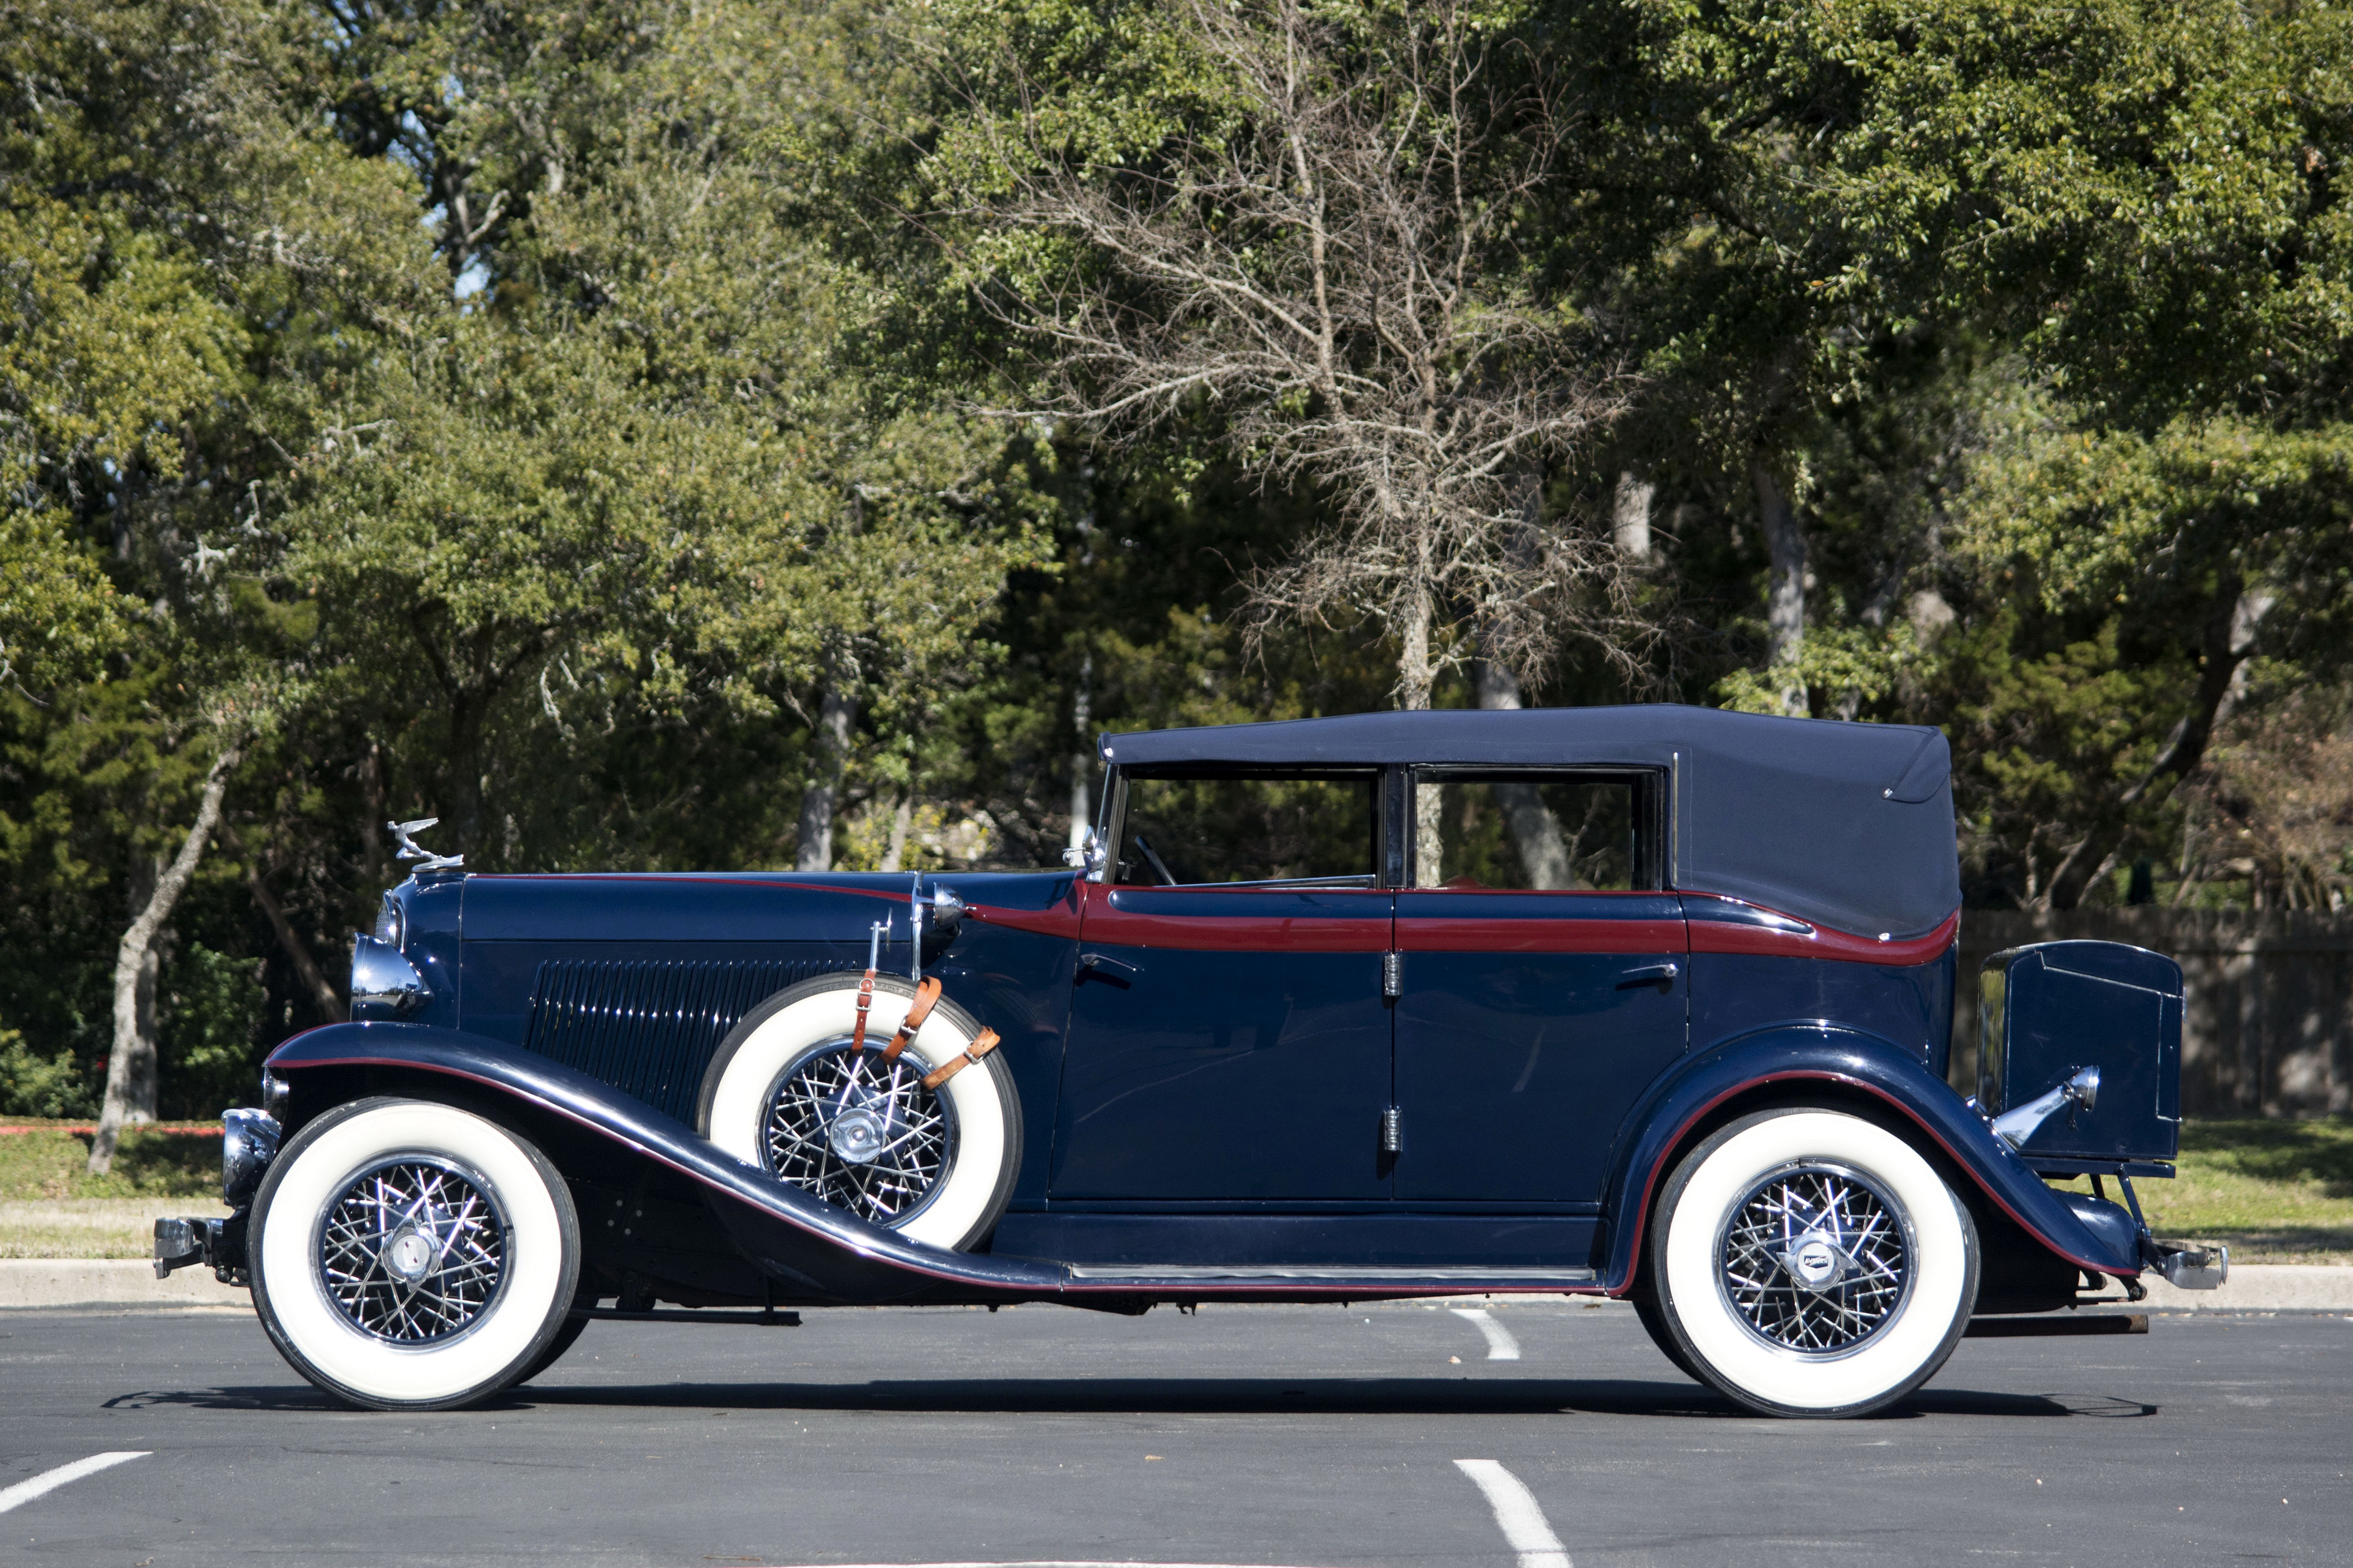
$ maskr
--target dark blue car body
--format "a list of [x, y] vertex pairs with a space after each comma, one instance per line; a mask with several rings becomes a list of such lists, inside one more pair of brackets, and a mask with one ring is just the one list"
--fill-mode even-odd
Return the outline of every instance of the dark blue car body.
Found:
[[[1947, 1081], [1960, 916], [1945, 742], [1936, 731], [1659, 709], [1397, 714], [1106, 738], [1102, 840], [1115, 847], [1129, 785], [1176, 770], [1353, 769], [1379, 797], [1379, 872], [1358, 885], [1136, 885], [1104, 866], [1027, 873], [577, 875], [421, 874], [396, 890], [400, 951], [425, 987], [406, 1011], [302, 1034], [272, 1055], [289, 1134], [326, 1110], [372, 1093], [448, 1098], [528, 1129], [575, 1188], [589, 1266], [617, 1297], [694, 1306], [1051, 1300], [1116, 1310], [1216, 1299], [1312, 1300], [1512, 1291], [1641, 1294], [1643, 1229], [1660, 1182], [1682, 1152], [1738, 1115], [1777, 1103], [1837, 1104], [1901, 1131], [1950, 1173], [1986, 1239], [1979, 1310], [2045, 1310], [2142, 1270], [2146, 1233], [2122, 1206], [2048, 1186], [2043, 1171], [2159, 1172], [2174, 1150], [2165, 1074], [2178, 1078], [2179, 998], [2111, 1047], [2143, 1062], [2153, 1092], [2097, 1117], [2096, 1147], [2051, 1121], [2023, 1154]], [[1018, 1095], [1020, 1138], [1009, 1199], [992, 1234], [965, 1252], [912, 1243], [723, 1153], [697, 1133], [698, 1097], [715, 1051], [761, 1000], [815, 975], [866, 969], [871, 927], [891, 921], [881, 967], [939, 979], [948, 998], [996, 1032]], [[1646, 888], [1545, 891], [1429, 885], [1410, 873], [1406, 816], [1429, 769], [1603, 769], [1643, 779], [1655, 850]], [[2002, 1094], [2026, 1100], [2076, 1066], [2072, 1037], [2039, 1037], [2027, 997], [2021, 984]], [[961, 924], [914, 939], [908, 912], [912, 892], [960, 900]]]

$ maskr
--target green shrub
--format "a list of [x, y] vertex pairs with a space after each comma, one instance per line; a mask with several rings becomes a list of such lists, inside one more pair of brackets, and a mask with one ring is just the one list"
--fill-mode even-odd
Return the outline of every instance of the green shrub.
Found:
[[261, 1053], [257, 1042], [266, 994], [257, 961], [221, 952], [193, 942], [174, 959], [164, 973], [160, 1023], [159, 1113], [165, 1118], [209, 1119], [229, 1106], [250, 1102]]
[[55, 1118], [95, 1115], [98, 1106], [98, 1091], [68, 1048], [51, 1058], [41, 1058], [27, 1046], [18, 1031], [0, 1029], [0, 1114]]

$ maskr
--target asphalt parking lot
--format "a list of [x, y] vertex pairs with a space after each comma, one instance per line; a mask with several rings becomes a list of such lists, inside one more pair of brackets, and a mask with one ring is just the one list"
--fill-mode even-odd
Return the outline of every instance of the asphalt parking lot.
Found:
[[[244, 1313], [16, 1311], [0, 1318], [0, 1559], [64, 1564], [565, 1563], [677, 1565], [1085, 1563], [1563, 1568], [1564, 1564], [2203, 1563], [2229, 1560], [2353, 1562], [2353, 1321], [2337, 1315], [2157, 1318], [2148, 1337], [1967, 1342], [1929, 1389], [1887, 1417], [1838, 1424], [1754, 1419], [1674, 1373], [1625, 1308], [1555, 1302], [1496, 1307], [1484, 1321], [1442, 1306], [1219, 1309], [1124, 1320], [1062, 1309], [819, 1311], [797, 1330], [600, 1323], [544, 1378], [491, 1410], [420, 1417], [342, 1412], [291, 1374]], [[132, 1454], [21, 1501], [27, 1482], [98, 1455]]]

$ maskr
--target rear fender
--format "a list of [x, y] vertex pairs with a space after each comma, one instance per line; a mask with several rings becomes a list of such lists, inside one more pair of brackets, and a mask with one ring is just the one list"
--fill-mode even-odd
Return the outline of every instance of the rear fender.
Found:
[[[622, 1152], [663, 1165], [699, 1186], [745, 1259], [786, 1285], [798, 1303], [1039, 1300], [1058, 1296], [1063, 1280], [1058, 1268], [913, 1245], [733, 1159], [679, 1121], [576, 1070], [495, 1040], [446, 1028], [374, 1022], [329, 1026], [291, 1038], [269, 1057], [269, 1070], [292, 1086], [293, 1103], [308, 1116], [326, 1108], [304, 1088], [342, 1069], [380, 1068], [438, 1079], [470, 1089], [470, 1100], [504, 1100], [534, 1117], [553, 1117], [602, 1139]], [[596, 1170], [565, 1170], [567, 1177], [594, 1180]]]
[[2080, 1268], [2118, 1277], [2136, 1277], [2142, 1267], [2132, 1237], [2105, 1223], [2094, 1226], [2065, 1196], [2048, 1186], [1947, 1084], [1926, 1070], [1915, 1054], [1873, 1036], [1816, 1025], [1774, 1027], [1698, 1052], [1661, 1080], [1630, 1118], [1604, 1203], [1610, 1236], [1602, 1279], [1610, 1295], [1624, 1295], [1633, 1288], [1651, 1201], [1675, 1159], [1704, 1123], [1740, 1112], [1745, 1102], [1771, 1103], [1802, 1099], [1808, 1084], [1869, 1100], [1947, 1156], [1989, 1201], [2058, 1257]]

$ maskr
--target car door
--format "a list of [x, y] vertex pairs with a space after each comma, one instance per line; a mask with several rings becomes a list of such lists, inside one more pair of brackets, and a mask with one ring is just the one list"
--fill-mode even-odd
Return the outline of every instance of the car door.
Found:
[[1396, 1092], [1402, 1147], [1394, 1169], [1397, 1199], [1482, 1204], [1582, 1203], [1599, 1199], [1613, 1137], [1641, 1089], [1685, 1047], [1688, 942], [1679, 900], [1662, 888], [1662, 777], [1628, 771], [1488, 772], [1421, 770], [1416, 776], [1413, 885], [1398, 890], [1397, 916]]
[[1115, 854], [1103, 884], [1087, 884], [1048, 1199], [1168, 1202], [1378, 1199], [1388, 1193], [1379, 1132], [1390, 1086], [1391, 1026], [1382, 991], [1382, 959], [1391, 935], [1392, 891], [1378, 885], [1381, 790], [1375, 770], [1314, 773], [1180, 773], [1118, 778], [1114, 786]]

